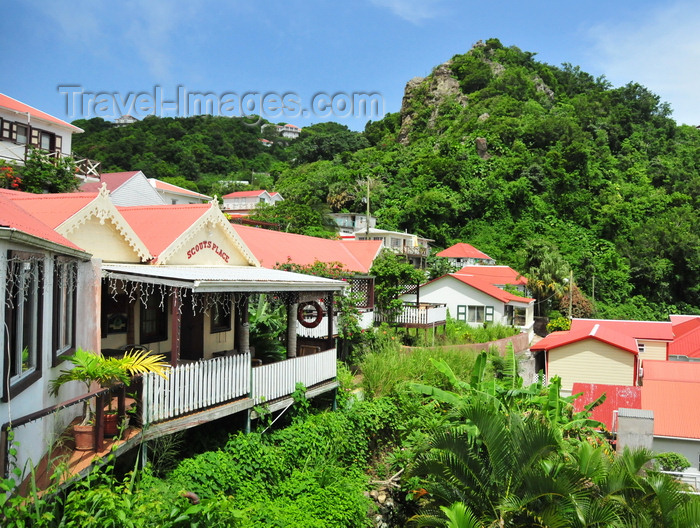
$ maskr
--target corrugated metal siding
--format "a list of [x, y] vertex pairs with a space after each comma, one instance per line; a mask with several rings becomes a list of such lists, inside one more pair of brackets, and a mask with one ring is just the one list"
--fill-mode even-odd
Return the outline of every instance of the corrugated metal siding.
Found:
[[606, 394], [606, 400], [592, 411], [592, 418], [605, 424], [608, 429], [611, 429], [613, 424], [613, 412], [621, 408], [634, 409], [641, 409], [641, 387], [633, 386], [625, 386], [601, 384], [592, 384], [574, 383], [572, 392], [573, 394], [584, 393], [574, 401], [574, 408], [577, 413], [583, 411], [584, 407], [597, 399], [604, 393]]
[[662, 381], [646, 380], [642, 388], [642, 408], [655, 411], [654, 435], [700, 439], [700, 420], [696, 419], [698, 409], [700, 405], [700, 383], [669, 381]]
[[552, 350], [548, 354], [548, 377], [551, 378], [556, 375], [561, 377], [563, 390], [571, 390], [574, 382], [589, 383], [599, 383], [613, 385], [632, 385], [634, 381], [634, 355], [593, 339], [586, 339], [581, 341]]
[[111, 196], [113, 203], [117, 206], [132, 206], [163, 205], [165, 203], [158, 192], [152, 187], [145, 177], [138, 175], [130, 179], [113, 192]]

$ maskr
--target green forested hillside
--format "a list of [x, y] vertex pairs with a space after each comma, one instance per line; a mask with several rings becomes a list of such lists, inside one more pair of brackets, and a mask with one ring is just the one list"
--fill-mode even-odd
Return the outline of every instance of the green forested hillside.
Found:
[[[557, 67], [536, 61], [533, 54], [491, 39], [439, 66], [427, 78], [410, 80], [401, 111], [367, 125], [364, 134], [354, 134], [338, 124], [321, 124], [306, 128], [298, 140], [266, 149], [258, 140], [261, 128], [248, 126], [238, 119], [203, 117], [180, 119], [150, 119], [118, 130], [99, 120], [76, 123], [87, 131], [75, 139], [75, 151], [104, 161], [108, 169], [140, 169], [154, 177], [179, 176], [200, 184], [200, 191], [211, 191], [212, 181], [248, 179], [251, 172], [268, 172], [266, 183], [284, 195], [289, 209], [364, 211], [362, 179], [372, 181], [371, 207], [382, 228], [412, 231], [436, 240], [435, 245], [442, 248], [458, 241], [470, 242], [501, 262], [522, 269], [538, 254], [559, 252], [573, 268], [576, 282], [587, 296], [594, 296], [601, 316], [665, 318], [669, 312], [698, 311], [700, 304], [700, 129], [676, 125], [660, 98], [635, 82], [619, 88], [567, 64]], [[322, 215], [296, 215], [315, 225], [286, 225], [299, 232], [322, 230]], [[261, 216], [274, 219], [267, 210]]]

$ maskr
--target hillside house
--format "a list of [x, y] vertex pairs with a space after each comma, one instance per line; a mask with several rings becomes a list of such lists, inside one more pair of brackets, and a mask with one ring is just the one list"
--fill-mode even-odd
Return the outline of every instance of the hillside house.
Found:
[[457, 243], [450, 247], [437, 253], [436, 257], [446, 258], [454, 269], [459, 269], [465, 266], [482, 265], [495, 265], [495, 260], [468, 243]]
[[[355, 240], [355, 233], [366, 231], [367, 225], [367, 215], [359, 213], [333, 213], [329, 215], [334, 221], [338, 227], [338, 232], [341, 238], [344, 239]], [[376, 217], [370, 215], [369, 224], [370, 222], [369, 228], [376, 228]]]
[[429, 243], [434, 241], [417, 235], [404, 232], [391, 231], [374, 228], [370, 228], [368, 235], [366, 229], [354, 232], [354, 236], [355, 240], [377, 240], [382, 242], [382, 247], [404, 256], [413, 266], [419, 269], [425, 268], [426, 264], [426, 260], [430, 250]]
[[222, 197], [223, 201], [222, 210], [227, 213], [242, 215], [247, 215], [254, 211], [258, 204], [263, 203], [269, 205], [274, 205], [278, 202], [284, 199], [278, 192], [269, 192], [265, 190], [254, 190], [252, 191], [239, 191], [227, 194]]
[[[39, 149], [47, 158], [72, 157], [72, 134], [77, 133], [83, 133], [82, 129], [8, 96], [0, 93], [0, 163], [4, 161], [16, 164], [23, 165], [29, 154], [31, 148]], [[76, 159], [78, 169], [77, 176], [84, 178], [90, 176], [97, 176], [99, 163], [85, 159]]]

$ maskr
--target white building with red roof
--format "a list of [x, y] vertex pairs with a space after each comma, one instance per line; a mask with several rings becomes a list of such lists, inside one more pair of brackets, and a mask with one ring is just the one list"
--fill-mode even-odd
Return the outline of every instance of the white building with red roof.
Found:
[[166, 182], [153, 178], [148, 178], [149, 183], [154, 187], [166, 204], [176, 205], [187, 204], [200, 204], [203, 202], [212, 201], [212, 197]]
[[[495, 276], [464, 273], [461, 269], [459, 273], [448, 274], [423, 284], [419, 287], [417, 296], [403, 295], [404, 300], [414, 300], [420, 303], [446, 303], [450, 315], [473, 326], [487, 323], [491, 323], [518, 327], [532, 339], [534, 332], [534, 299], [514, 294], [502, 289], [504, 270]], [[492, 268], [489, 266], [475, 266], [479, 268]], [[510, 278], [504, 284], [511, 284]]]
[[289, 139], [294, 139], [298, 138], [300, 134], [302, 129], [292, 124], [286, 124], [284, 125], [277, 125], [276, 127], [279, 134], [283, 137]]
[[447, 258], [450, 263], [454, 268], [458, 269], [465, 266], [478, 265], [495, 265], [495, 260], [468, 243], [457, 243], [450, 247], [437, 253], [437, 257]]
[[23, 165], [26, 158], [28, 148], [33, 147], [41, 150], [52, 156], [71, 156], [71, 150], [72, 134], [84, 132], [82, 129], [8, 96], [0, 93], [0, 160], [5, 160]]
[[227, 194], [222, 196], [223, 202], [222, 209], [225, 213], [243, 215], [248, 215], [260, 204], [274, 205], [278, 202], [284, 199], [278, 192], [269, 192], [265, 190], [251, 190], [249, 191], [239, 191]]

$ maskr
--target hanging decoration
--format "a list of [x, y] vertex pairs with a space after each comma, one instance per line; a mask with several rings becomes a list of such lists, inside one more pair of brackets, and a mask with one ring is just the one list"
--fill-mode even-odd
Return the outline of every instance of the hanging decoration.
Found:
[[[314, 328], [320, 325], [324, 315], [324, 312], [319, 302], [315, 301], [309, 301], [300, 303], [297, 312], [297, 319], [300, 324], [306, 328]], [[312, 308], [315, 314], [311, 320], [307, 319], [307, 307]]]

